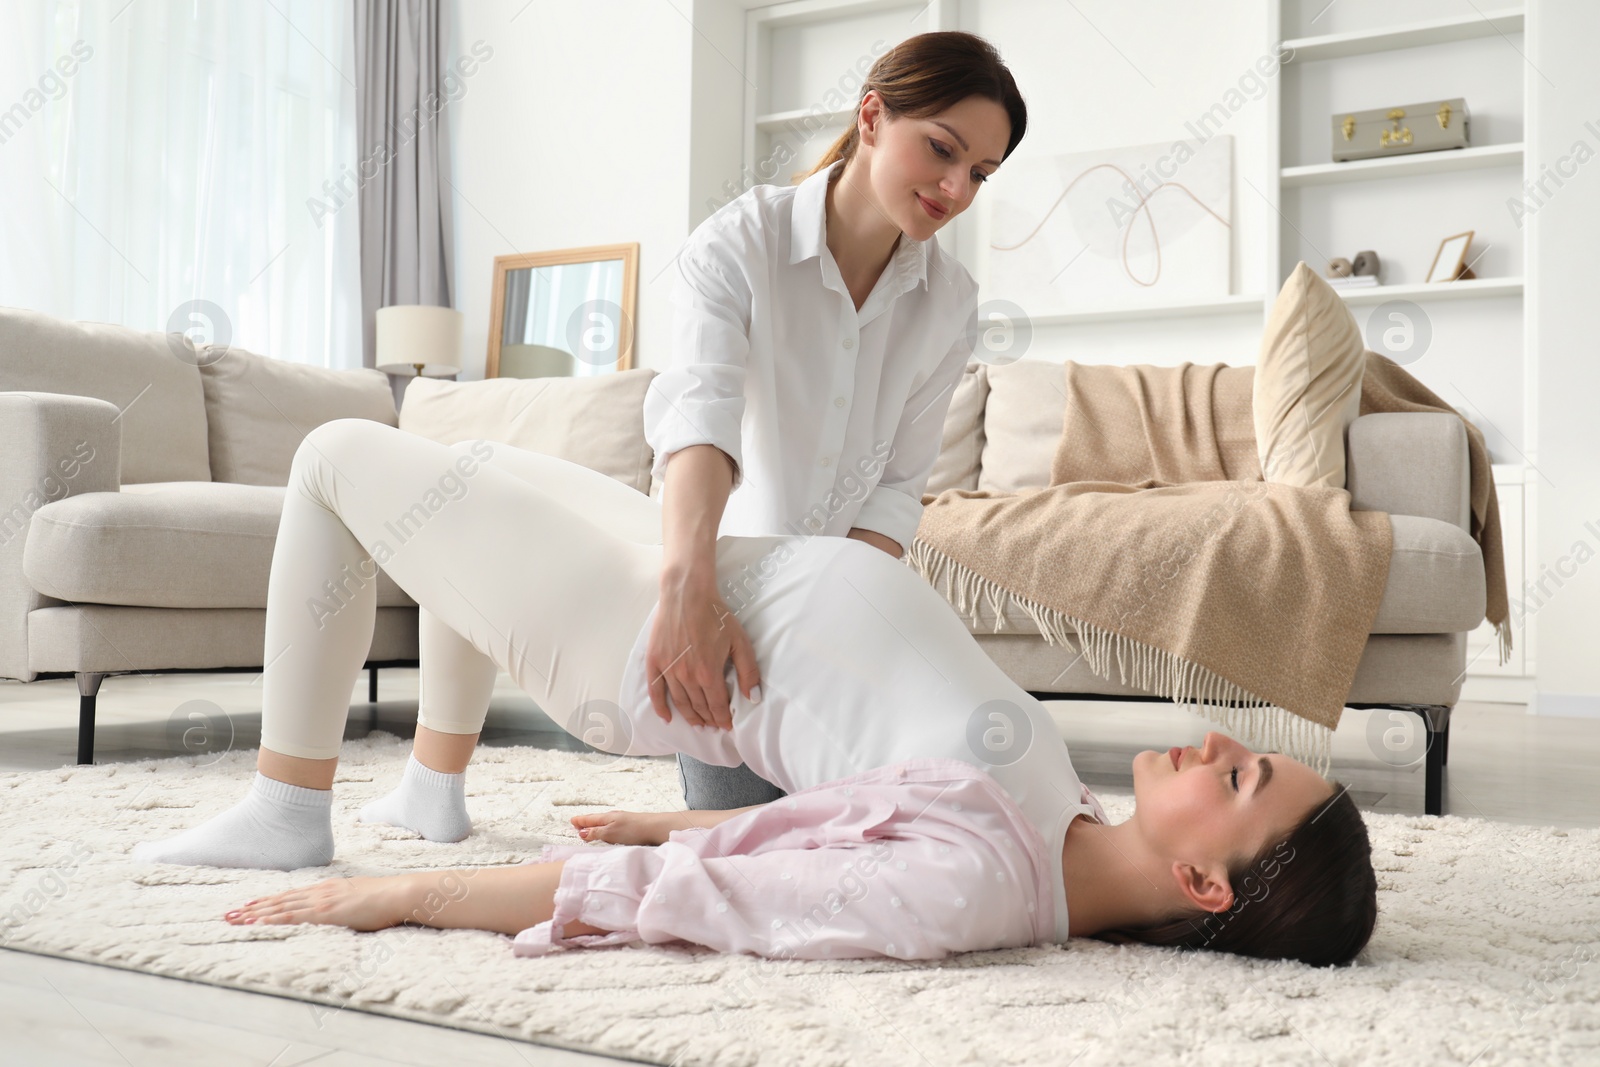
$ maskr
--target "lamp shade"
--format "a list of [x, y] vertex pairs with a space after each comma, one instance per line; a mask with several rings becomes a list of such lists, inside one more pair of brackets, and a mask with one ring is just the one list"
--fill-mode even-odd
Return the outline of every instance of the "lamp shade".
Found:
[[534, 344], [502, 344], [499, 354], [499, 376], [516, 378], [573, 377], [576, 361], [571, 353], [559, 348]]
[[396, 375], [413, 375], [443, 378], [459, 372], [465, 318], [461, 311], [447, 307], [416, 305], [396, 305], [378, 309], [375, 314], [375, 355], [378, 369]]

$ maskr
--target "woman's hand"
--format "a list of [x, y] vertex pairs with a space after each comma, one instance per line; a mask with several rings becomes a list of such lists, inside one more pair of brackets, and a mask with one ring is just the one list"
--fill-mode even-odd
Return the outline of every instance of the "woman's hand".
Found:
[[628, 845], [660, 845], [666, 843], [672, 830], [682, 828], [685, 822], [681, 813], [665, 812], [636, 812], [612, 810], [606, 812], [575, 815], [570, 820], [584, 841]]
[[307, 923], [345, 926], [358, 931], [373, 931], [397, 925], [406, 918], [403, 876], [333, 878], [309, 886], [292, 889], [252, 901], [225, 914], [225, 920], [233, 925]]
[[724, 670], [731, 653], [740, 689], [747, 699], [758, 700], [759, 673], [751, 640], [714, 588], [714, 571], [708, 569], [696, 572], [669, 570], [662, 575], [661, 595], [647, 649], [646, 666], [651, 701], [659, 718], [670, 723], [673, 705], [693, 725], [732, 728], [730, 704]]

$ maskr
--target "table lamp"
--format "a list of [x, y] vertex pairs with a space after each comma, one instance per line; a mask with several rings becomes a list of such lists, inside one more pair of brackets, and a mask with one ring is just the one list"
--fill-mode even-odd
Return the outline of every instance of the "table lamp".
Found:
[[500, 347], [498, 377], [531, 378], [558, 376], [565, 377], [573, 376], [576, 363], [575, 357], [569, 352], [555, 347], [533, 344], [505, 344]]
[[465, 318], [461, 311], [446, 307], [418, 305], [396, 305], [378, 309], [375, 314], [375, 353], [377, 369], [401, 377], [424, 376], [434, 378], [447, 378], [459, 372]]

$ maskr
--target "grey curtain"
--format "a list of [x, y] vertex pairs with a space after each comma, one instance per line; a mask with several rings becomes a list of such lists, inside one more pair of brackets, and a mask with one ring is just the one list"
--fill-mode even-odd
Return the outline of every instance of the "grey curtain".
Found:
[[392, 304], [452, 305], [452, 232], [448, 191], [448, 140], [443, 129], [448, 103], [443, 77], [440, 0], [354, 0], [355, 43], [361, 275], [364, 366], [375, 366], [374, 311]]

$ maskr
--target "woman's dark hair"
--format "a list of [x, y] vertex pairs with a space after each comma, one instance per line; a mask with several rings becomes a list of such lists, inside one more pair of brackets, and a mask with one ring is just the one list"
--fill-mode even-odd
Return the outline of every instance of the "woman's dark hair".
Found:
[[[961, 31], [939, 31], [920, 34], [906, 39], [880, 56], [864, 80], [856, 111], [859, 116], [860, 101], [870, 90], [878, 90], [887, 116], [925, 118], [941, 113], [974, 94], [1002, 104], [1009, 116], [1011, 132], [1002, 160], [1010, 155], [1024, 135], [1027, 123], [1026, 108], [1012, 75], [993, 46], [979, 36]], [[807, 177], [843, 158], [848, 166], [859, 142], [858, 121], [853, 120], [848, 131], [835, 141]]]
[[1194, 912], [1145, 927], [1103, 931], [1095, 937], [1115, 943], [1138, 943], [1192, 949], [1206, 949], [1268, 959], [1293, 959], [1320, 967], [1350, 963], [1369, 940], [1376, 921], [1376, 881], [1366, 826], [1347, 789], [1335, 781], [1333, 798], [1314, 807], [1287, 837], [1248, 861], [1230, 865], [1229, 878], [1234, 894], [1234, 905], [1222, 913]]

